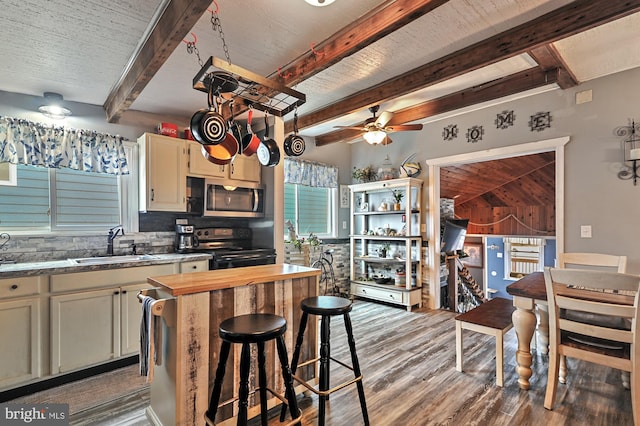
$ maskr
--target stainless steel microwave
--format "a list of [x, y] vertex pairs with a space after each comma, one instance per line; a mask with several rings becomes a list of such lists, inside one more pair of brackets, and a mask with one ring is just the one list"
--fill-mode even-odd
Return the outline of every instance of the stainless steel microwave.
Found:
[[205, 180], [205, 191], [204, 216], [243, 217], [264, 217], [264, 205], [265, 189], [261, 185], [243, 181], [242, 186], [237, 186], [238, 182], [223, 182], [211, 180]]

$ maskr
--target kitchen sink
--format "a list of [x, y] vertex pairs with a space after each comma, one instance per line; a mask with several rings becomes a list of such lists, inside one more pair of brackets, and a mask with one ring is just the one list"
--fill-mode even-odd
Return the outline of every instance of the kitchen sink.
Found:
[[81, 265], [93, 265], [115, 263], [122, 263], [139, 261], [150, 260], [156, 260], [161, 258], [154, 255], [147, 255], [130, 255], [114, 256], [94, 257], [82, 258], [68, 259], [71, 263]]

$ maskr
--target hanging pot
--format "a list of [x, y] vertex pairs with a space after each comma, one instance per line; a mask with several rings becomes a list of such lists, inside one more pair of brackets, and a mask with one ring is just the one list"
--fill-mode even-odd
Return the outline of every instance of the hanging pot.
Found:
[[268, 137], [269, 128], [267, 120], [267, 116], [265, 114], [265, 132], [264, 139], [258, 147], [257, 152], [258, 160], [263, 166], [272, 167], [276, 166], [280, 160], [280, 151], [276, 141]]
[[224, 165], [228, 164], [232, 161], [239, 150], [239, 144], [237, 140], [231, 132], [227, 132], [226, 136], [223, 142], [215, 145], [208, 145], [202, 144], [201, 149], [202, 155], [210, 162], [219, 165]]
[[260, 140], [258, 136], [252, 132], [251, 124], [253, 115], [253, 110], [254, 109], [250, 108], [248, 113], [247, 126], [247, 134], [245, 134], [242, 140], [242, 144], [243, 148], [242, 153], [247, 156], [255, 154], [260, 144]]
[[289, 156], [299, 156], [303, 154], [305, 149], [305, 142], [303, 138], [296, 133], [298, 133], [297, 122], [297, 111], [294, 114], [294, 133], [287, 136], [285, 140], [283, 145], [285, 153]]
[[231, 132], [235, 138], [238, 144], [238, 154], [242, 153], [243, 147], [241, 142], [243, 138], [242, 136], [240, 124], [236, 122], [233, 112], [233, 100], [231, 100], [230, 105], [231, 115], [231, 119], [229, 122], [229, 128]]
[[228, 130], [226, 121], [222, 115], [218, 113], [216, 97], [214, 94], [214, 86], [210, 83], [208, 93], [208, 109], [202, 109], [198, 111], [192, 116], [190, 124], [191, 132], [196, 141], [202, 144], [209, 145], [221, 144], [226, 138]]

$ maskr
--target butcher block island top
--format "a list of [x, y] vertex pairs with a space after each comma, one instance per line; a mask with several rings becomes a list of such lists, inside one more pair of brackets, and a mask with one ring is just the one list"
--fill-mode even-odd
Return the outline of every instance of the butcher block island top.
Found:
[[[162, 354], [160, 362], [148, 362], [153, 369], [151, 384], [150, 403], [146, 410], [146, 417], [152, 425], [172, 426], [177, 425], [191, 426], [205, 423], [204, 414], [208, 406], [221, 346], [218, 330], [220, 323], [227, 318], [254, 313], [269, 313], [283, 316], [287, 322], [287, 329], [283, 337], [290, 352], [295, 345], [295, 337], [302, 315], [300, 304], [303, 299], [317, 295], [320, 270], [291, 264], [273, 264], [193, 273], [146, 277], [151, 289], [144, 291], [147, 295], [162, 303], [162, 335], [153, 337], [155, 349]], [[239, 378], [239, 345], [234, 345], [227, 365], [221, 401], [229, 401], [219, 409], [216, 424], [223, 426], [235, 424], [238, 407], [237, 397]], [[265, 353], [268, 360], [267, 381], [278, 393], [284, 393], [283, 382], [273, 340], [265, 345]], [[301, 362], [315, 358], [318, 352], [317, 325], [310, 321], [300, 355]], [[297, 371], [307, 380], [315, 381], [316, 373], [314, 366], [306, 366]], [[260, 401], [251, 396], [249, 403], [249, 417], [260, 413]], [[253, 371], [249, 385], [252, 392], [258, 383]], [[271, 397], [267, 402], [270, 409], [281, 402]], [[295, 391], [301, 392], [305, 389], [300, 386]]]
[[271, 264], [238, 268], [224, 269], [193, 273], [185, 274], [179, 274], [151, 277], [147, 279], [149, 283], [162, 288], [174, 297], [183, 295], [227, 289], [236, 287], [282, 280], [317, 276], [321, 274], [320, 270], [303, 266], [290, 264]]

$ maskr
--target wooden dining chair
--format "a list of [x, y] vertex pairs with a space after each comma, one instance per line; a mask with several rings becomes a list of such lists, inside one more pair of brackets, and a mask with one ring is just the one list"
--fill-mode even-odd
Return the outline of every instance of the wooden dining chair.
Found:
[[[640, 328], [637, 323], [639, 307], [640, 276], [627, 274], [579, 269], [547, 268], [544, 272], [549, 312], [550, 337], [549, 354], [549, 366], [544, 406], [549, 410], [553, 409], [558, 380], [560, 357], [565, 356], [615, 368], [629, 372], [633, 415], [635, 424], [640, 424], [640, 346]], [[610, 326], [594, 325], [569, 319], [566, 314], [573, 311], [589, 313], [612, 319]]]
[[[560, 253], [558, 257], [558, 268], [569, 268], [597, 270], [626, 273], [627, 260], [627, 256], [622, 256], [600, 253], [578, 252], [571, 252], [567, 253]], [[560, 383], [566, 383], [567, 367], [565, 357], [561, 357], [560, 366], [559, 379]], [[622, 383], [624, 388], [629, 389], [630, 384], [628, 372], [621, 371], [621, 377]], [[594, 320], [592, 315], [588, 314], [576, 313], [575, 316], [581, 316], [584, 322], [595, 322], [597, 326], [597, 320]]]

